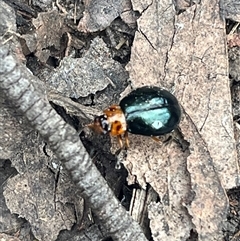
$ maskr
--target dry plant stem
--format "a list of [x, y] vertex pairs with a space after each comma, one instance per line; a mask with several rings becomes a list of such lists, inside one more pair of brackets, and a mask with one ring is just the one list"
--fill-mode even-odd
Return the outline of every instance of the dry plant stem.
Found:
[[70, 49], [72, 40], [71, 34], [68, 32], [67, 33], [68, 38], [67, 47], [65, 53], [65, 57], [68, 56], [69, 56]]
[[28, 71], [26, 67], [18, 64], [14, 57], [10, 54], [7, 46], [0, 46], [0, 88], [5, 94], [8, 99], [12, 101], [14, 105], [23, 113], [30, 123], [48, 143], [50, 147], [57, 157], [61, 160], [65, 167], [69, 172], [77, 188], [81, 191], [82, 195], [91, 206], [93, 210], [114, 240], [136, 240], [141, 241], [146, 239], [140, 227], [130, 216], [115, 197], [105, 181], [96, 168], [87, 152], [80, 141], [76, 132], [71, 126], [64, 122], [62, 118], [52, 108], [44, 94], [39, 92], [34, 83], [24, 73]]

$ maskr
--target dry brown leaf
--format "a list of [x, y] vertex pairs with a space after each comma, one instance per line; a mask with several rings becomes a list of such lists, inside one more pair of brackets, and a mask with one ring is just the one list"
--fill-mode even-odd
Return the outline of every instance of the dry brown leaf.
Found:
[[[76, 206], [83, 207], [83, 203], [79, 203], [80, 197], [77, 197], [72, 184], [69, 180], [68, 176], [60, 172], [58, 181], [54, 174], [61, 170], [58, 161], [53, 157], [47, 157], [42, 150], [44, 144], [35, 133], [28, 134], [22, 136], [22, 142], [18, 142], [18, 148], [16, 148], [15, 156], [11, 158], [12, 166], [16, 168], [19, 174], [13, 177], [8, 179], [3, 192], [7, 206], [12, 213], [18, 214], [18, 216], [26, 219], [31, 225], [31, 229], [35, 237], [39, 240], [56, 240], [57, 237], [60, 231], [64, 229], [70, 229], [76, 221], [74, 213], [75, 211], [72, 205], [68, 205], [67, 203], [75, 203]], [[12, 129], [8, 129], [9, 134]], [[68, 191], [69, 196], [65, 195]]]
[[[70, 181], [68, 176], [60, 171], [61, 168], [58, 160], [48, 151], [48, 156], [43, 152], [44, 141], [40, 140], [38, 135], [33, 132], [29, 132], [29, 129], [23, 128], [29, 125], [9, 104], [4, 98], [0, 98], [0, 129], [2, 134], [0, 138], [0, 150], [1, 158], [11, 160], [11, 165], [17, 170], [18, 174], [13, 177], [8, 179], [4, 186], [4, 195], [7, 206], [11, 212], [25, 218], [31, 225], [33, 234], [40, 240], [55, 240], [61, 230], [66, 229], [70, 229], [76, 221], [73, 207], [80, 211], [83, 207], [82, 199], [77, 195], [73, 185]], [[26, 72], [23, 76], [27, 76], [30, 72]], [[74, 206], [66, 204], [71, 202]], [[56, 178], [59, 171], [59, 179]], [[43, 89], [39, 86], [38, 90]], [[5, 218], [9, 216], [5, 215]]]
[[36, 29], [37, 40], [37, 44], [36, 55], [39, 59], [40, 61], [45, 63], [48, 59], [50, 55], [50, 48], [54, 48], [56, 51], [60, 49], [60, 41], [64, 30], [63, 29], [64, 15], [60, 15], [58, 11], [55, 8], [54, 10], [44, 13], [39, 13], [38, 18], [34, 19], [33, 20], [32, 22]]
[[46, 77], [46, 82], [55, 90], [56, 90], [64, 96], [70, 97], [76, 99], [80, 97], [85, 97], [91, 94], [94, 94], [98, 91], [105, 89], [108, 85], [114, 88], [116, 87], [115, 83], [128, 77], [127, 73], [121, 65], [117, 62], [110, 58], [110, 54], [109, 50], [103, 40], [97, 37], [92, 41], [89, 49], [82, 58], [76, 58], [66, 57], [61, 61], [61, 65], [55, 70], [51, 72], [50, 76]]
[[85, 9], [83, 18], [80, 21], [78, 25], [78, 30], [85, 32], [92, 32], [101, 31], [110, 26], [111, 24], [116, 18], [121, 17], [122, 20], [132, 28], [136, 28], [136, 21], [137, 17], [132, 10], [131, 0], [120, 0], [122, 1], [116, 0], [85, 0]]
[[123, 0], [119, 1], [120, 0], [86, 0], [85, 3], [85, 9], [83, 18], [80, 21], [78, 27], [79, 30], [85, 32], [93, 32], [100, 31], [104, 29], [109, 26], [114, 19], [118, 17], [122, 11], [122, 4]]
[[[225, 26], [219, 15], [219, 1], [204, 1], [194, 5], [181, 14], [177, 15], [171, 2], [165, 0], [160, 3], [155, 1], [146, 6], [149, 2], [133, 3], [134, 10], [144, 10], [138, 22], [139, 30], [136, 34], [132, 50], [131, 60], [128, 67], [133, 86], [152, 85], [161, 86], [174, 91], [184, 109], [182, 121], [180, 125], [183, 135], [190, 144], [188, 152], [183, 153], [178, 145], [172, 144], [164, 148], [144, 137], [130, 136], [131, 146], [125, 164], [132, 175], [136, 175], [139, 183], [144, 187], [146, 182], [150, 184], [159, 195], [163, 203], [156, 208], [154, 204], [150, 207], [151, 227], [155, 240], [160, 240], [166, 238], [170, 240], [185, 240], [190, 234], [190, 230], [195, 228], [200, 240], [222, 240], [222, 222], [225, 217], [227, 208], [227, 199], [223, 188], [231, 188], [236, 186], [239, 175], [239, 171], [237, 162], [231, 109], [231, 101], [228, 76], [225, 36]], [[160, 220], [166, 224], [159, 235], [158, 224]], [[167, 224], [168, 230], [164, 229]]]

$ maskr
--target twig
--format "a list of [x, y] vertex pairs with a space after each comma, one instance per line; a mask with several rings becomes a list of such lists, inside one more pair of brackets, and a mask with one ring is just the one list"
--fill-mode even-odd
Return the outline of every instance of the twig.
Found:
[[78, 23], [77, 22], [77, 18], [76, 20], [77, 16], [77, 1], [75, 0], [74, 5], [74, 24]]
[[71, 34], [68, 32], [67, 33], [68, 41], [67, 42], [67, 46], [65, 52], [65, 57], [69, 56], [70, 49], [72, 40]]
[[236, 23], [231, 30], [229, 34], [230, 35], [232, 35], [236, 30], [240, 24], [240, 23]]
[[62, 6], [59, 4], [59, 0], [56, 0], [56, 6], [65, 14], [67, 14], [67, 10]]

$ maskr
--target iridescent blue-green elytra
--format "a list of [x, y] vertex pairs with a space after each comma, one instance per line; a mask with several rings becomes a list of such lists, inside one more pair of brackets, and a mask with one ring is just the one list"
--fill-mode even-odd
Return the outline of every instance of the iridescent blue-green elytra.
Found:
[[119, 105], [125, 116], [126, 120], [127, 127], [127, 131], [131, 133], [136, 134], [148, 136], [156, 136], [163, 135], [170, 132], [175, 129], [178, 125], [180, 121], [181, 117], [181, 109], [176, 97], [166, 90], [158, 87], [148, 86], [144, 86], [133, 91], [121, 100]]

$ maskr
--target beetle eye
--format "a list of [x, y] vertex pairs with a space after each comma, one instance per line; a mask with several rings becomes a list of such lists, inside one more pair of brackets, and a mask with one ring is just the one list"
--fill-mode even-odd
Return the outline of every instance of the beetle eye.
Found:
[[101, 123], [102, 124], [102, 128], [107, 132], [109, 128], [108, 129], [109, 125], [107, 121], [108, 120], [103, 120]]
[[110, 126], [106, 116], [104, 115], [100, 116], [99, 116], [97, 121], [99, 122], [103, 132], [103, 134], [105, 134], [110, 131]]

